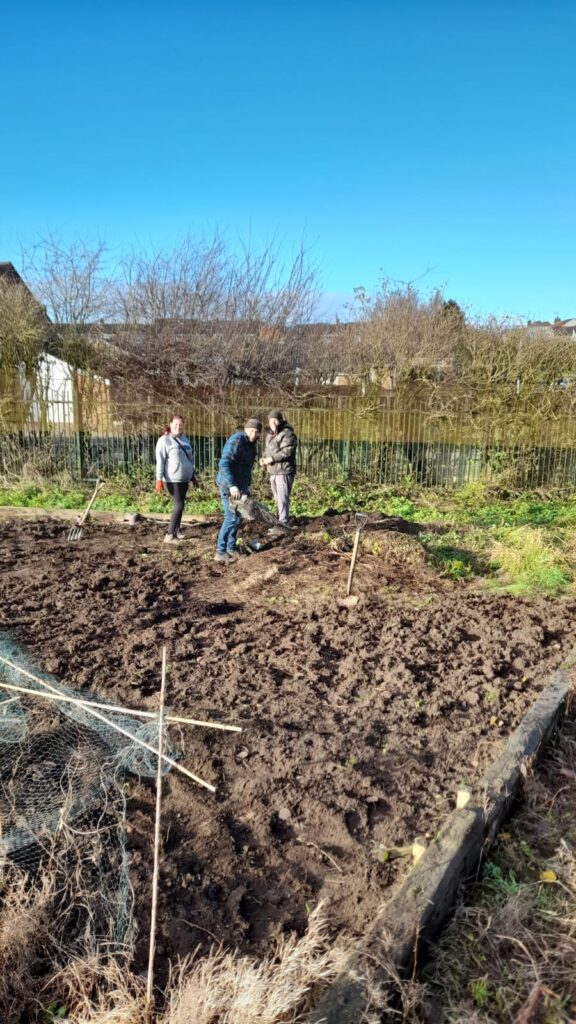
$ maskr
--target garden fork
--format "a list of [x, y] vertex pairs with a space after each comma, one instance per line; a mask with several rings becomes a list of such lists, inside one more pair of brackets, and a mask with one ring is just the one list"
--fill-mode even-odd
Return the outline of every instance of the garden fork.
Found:
[[85, 511], [78, 519], [76, 525], [71, 528], [67, 536], [68, 541], [76, 541], [81, 539], [83, 526], [86, 520], [92, 506], [99, 492], [104, 487], [104, 482], [97, 478], [95, 488]]
[[359, 600], [358, 596], [351, 594], [353, 577], [357, 559], [361, 532], [367, 522], [368, 518], [367, 514], [355, 512], [355, 523], [356, 527], [354, 541], [345, 597], [337, 599], [337, 603], [340, 607], [351, 608], [356, 606]]
[[367, 514], [355, 512], [355, 520], [356, 528], [352, 555], [348, 579], [346, 593], [347, 597], [351, 595], [352, 583], [355, 568], [357, 559], [361, 532], [367, 522], [368, 518]]

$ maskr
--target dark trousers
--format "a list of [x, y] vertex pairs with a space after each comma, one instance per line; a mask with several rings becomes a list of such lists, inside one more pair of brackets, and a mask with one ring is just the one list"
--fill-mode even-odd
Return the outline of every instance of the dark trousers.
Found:
[[175, 537], [179, 530], [183, 513], [186, 496], [189, 486], [189, 482], [166, 482], [166, 486], [168, 491], [171, 496], [173, 504], [173, 509], [167, 532]]

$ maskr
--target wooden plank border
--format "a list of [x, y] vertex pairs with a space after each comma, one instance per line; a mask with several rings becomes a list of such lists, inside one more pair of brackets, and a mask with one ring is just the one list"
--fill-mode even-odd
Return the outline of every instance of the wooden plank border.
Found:
[[470, 800], [464, 808], [451, 813], [435, 839], [395, 893], [383, 907], [359, 944], [347, 970], [333, 983], [312, 1012], [310, 1019], [315, 1024], [356, 1024], [369, 1007], [369, 998], [360, 979], [363, 960], [368, 963], [376, 984], [382, 987], [392, 1007], [394, 1000], [394, 977], [407, 977], [424, 961], [431, 942], [452, 913], [461, 887], [477, 878], [481, 862], [507, 816], [528, 766], [533, 762], [563, 716], [568, 698], [575, 685], [576, 648], [551, 678], [478, 785], [471, 789]]

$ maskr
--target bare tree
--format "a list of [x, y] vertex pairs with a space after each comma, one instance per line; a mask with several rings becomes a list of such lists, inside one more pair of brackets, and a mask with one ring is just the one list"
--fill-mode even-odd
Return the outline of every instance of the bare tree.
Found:
[[102, 354], [93, 330], [93, 325], [106, 317], [110, 309], [110, 284], [107, 274], [107, 248], [104, 241], [79, 239], [67, 244], [55, 234], [48, 234], [22, 253], [22, 263], [25, 276], [35, 295], [44, 306], [53, 323], [54, 353], [69, 366], [73, 406], [74, 423], [79, 430], [84, 429], [92, 403], [96, 400], [100, 384], [94, 376], [100, 365]]
[[316, 300], [316, 271], [302, 246], [291, 261], [283, 262], [280, 250], [269, 245], [258, 252], [245, 246], [237, 253], [218, 234], [209, 239], [186, 238], [172, 250], [133, 251], [121, 261], [115, 292], [117, 346], [109, 350], [110, 374], [155, 382], [156, 388], [164, 386], [174, 395], [198, 385], [229, 386], [235, 383], [273, 383], [294, 379], [303, 351], [301, 324], [311, 316]]
[[369, 383], [397, 390], [418, 390], [422, 385], [431, 386], [451, 363], [453, 352], [463, 328], [464, 316], [456, 303], [446, 303], [438, 290], [423, 298], [412, 284], [399, 284], [385, 279], [374, 296], [369, 296], [363, 287], [355, 288], [355, 301], [348, 311], [350, 319], [317, 338], [311, 361], [323, 366], [323, 373], [333, 379], [339, 372], [364, 385]]
[[8, 419], [17, 407], [24, 409], [35, 398], [40, 398], [39, 368], [50, 339], [50, 325], [43, 309], [23, 282], [0, 279], [0, 382], [2, 386], [3, 412]]

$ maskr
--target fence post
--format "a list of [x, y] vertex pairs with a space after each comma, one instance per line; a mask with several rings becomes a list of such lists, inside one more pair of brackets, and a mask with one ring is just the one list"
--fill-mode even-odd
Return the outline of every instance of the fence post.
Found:
[[75, 432], [76, 450], [76, 468], [81, 480], [84, 476], [85, 458], [85, 435], [83, 430], [80, 429]]
[[346, 481], [350, 479], [351, 466], [350, 453], [351, 443], [349, 439], [343, 441], [342, 454], [342, 459], [343, 477]]

